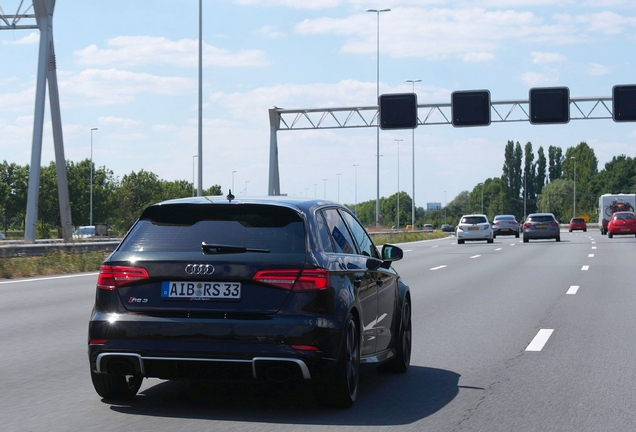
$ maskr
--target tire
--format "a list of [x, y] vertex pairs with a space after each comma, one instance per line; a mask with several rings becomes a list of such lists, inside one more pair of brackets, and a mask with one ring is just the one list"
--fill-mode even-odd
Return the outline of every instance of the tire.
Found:
[[457, 242], [459, 244], [464, 244], [464, 240], [462, 240], [458, 239]]
[[524, 243], [528, 243], [529, 241], [529, 239], [525, 237], [524, 236], [523, 241]]
[[560, 242], [561, 241], [560, 236], [560, 235], [555, 238], [556, 242]]
[[572, 230], [572, 229], [570, 229], [569, 231], [571, 234]]
[[583, 232], [587, 232], [587, 229], [584, 229]]
[[398, 339], [395, 347], [396, 355], [393, 359], [381, 367], [381, 370], [387, 370], [398, 373], [404, 373], [408, 370], [410, 363], [412, 344], [411, 306], [410, 301], [405, 299], [402, 310], [399, 334], [398, 335]]
[[92, 371], [91, 372], [91, 379], [96, 392], [103, 398], [108, 399], [130, 400], [134, 398], [142, 384], [143, 377], [131, 376], [119, 376], [103, 374], [98, 374]]
[[608, 238], [613, 238], [613, 234], [612, 233], [608, 231], [607, 234]]
[[494, 239], [493, 241], [493, 238], [489, 238], [491, 239], [487, 239], [487, 243], [493, 243]]
[[325, 374], [325, 379], [319, 388], [319, 399], [325, 405], [338, 408], [349, 408], [356, 400], [358, 388], [360, 371], [360, 336], [356, 322], [350, 313], [345, 322], [342, 338], [339, 358], [336, 367]]
[[517, 234], [516, 232], [515, 237], [515, 238], [519, 238], [520, 237], [518, 232]]

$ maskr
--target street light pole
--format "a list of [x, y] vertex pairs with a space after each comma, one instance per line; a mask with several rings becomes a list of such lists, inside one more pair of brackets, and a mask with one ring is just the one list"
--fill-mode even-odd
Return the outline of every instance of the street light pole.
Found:
[[357, 166], [358, 168], [359, 164], [354, 164], [354, 191], [355, 207], [356, 217], [357, 215]]
[[400, 184], [399, 179], [400, 181], [399, 172], [400, 165], [399, 162], [399, 145], [400, 141], [403, 141], [403, 139], [394, 139], [397, 143], [397, 196], [397, 229], [399, 229], [400, 221], [399, 217], [400, 207], [399, 203], [400, 189]]
[[193, 179], [193, 193], [192, 195], [194, 198], [196, 189], [195, 178], [195, 158], [199, 157], [197, 156], [199, 155], [193, 155], [193, 175], [192, 173]]
[[324, 190], [324, 194], [323, 199], [327, 200], [326, 199], [326, 181], [329, 179], [321, 179], [323, 180]]
[[89, 225], [92, 226], [93, 224], [93, 131], [99, 128], [91, 128], [90, 155], [90, 193]]
[[572, 158], [574, 161], [574, 179], [573, 198], [573, 217], [576, 217], [576, 157], [572, 157]]
[[[376, 226], [379, 226], [380, 200], [380, 160], [379, 143], [380, 139], [379, 136], [380, 129], [379, 120], [379, 115], [377, 119], [376, 138], [376, 147], [377, 169], [376, 194]], [[379, 31], [380, 13], [390, 11], [390, 9], [367, 9], [366, 12], [374, 12], [377, 16], [377, 33], [376, 50], [377, 54], [376, 83], [376, 101], [379, 109], [379, 69], [380, 71], [379, 62]]]
[[447, 216], [446, 209], [447, 205], [446, 196], [446, 191], [444, 191], [445, 200], [444, 211], [444, 218], [445, 222], [443, 223], [447, 224]]
[[[415, 228], [415, 163], [414, 140], [414, 136], [415, 128], [412, 131], [412, 204], [411, 208], [412, 212], [411, 222], [412, 230], [416, 229]], [[414, 86], [416, 82], [421, 82], [421, 78], [416, 80], [405, 80], [405, 82], [412, 82], [413, 93], [415, 93]]]
[[234, 190], [234, 175], [237, 171], [235, 170], [233, 171], [232, 172], [232, 190]]
[[341, 173], [337, 173], [338, 178], [337, 181], [337, 189], [338, 193], [337, 194], [339, 204], [340, 202], [340, 176], [343, 174]]

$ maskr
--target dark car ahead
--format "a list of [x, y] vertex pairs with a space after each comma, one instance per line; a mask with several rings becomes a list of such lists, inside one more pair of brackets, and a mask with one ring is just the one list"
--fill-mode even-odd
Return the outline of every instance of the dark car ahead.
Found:
[[520, 224], [516, 220], [515, 215], [496, 215], [493, 220], [492, 226], [493, 230], [493, 237], [504, 235], [513, 235], [517, 238], [519, 238], [520, 228]]
[[365, 230], [348, 209], [336, 203], [280, 197], [235, 200], [231, 196], [190, 198], [168, 201], [146, 208], [116, 250], [104, 261], [98, 278], [95, 303], [89, 325], [88, 351], [92, 381], [99, 396], [110, 399], [134, 398], [144, 378], [261, 382], [299, 381], [313, 384], [322, 403], [339, 407], [349, 407], [356, 399], [361, 364], [404, 373], [409, 368], [411, 349], [411, 305], [409, 289], [390, 264], [402, 258], [402, 249], [385, 244], [380, 254]]
[[526, 243], [531, 239], [554, 239], [558, 242], [560, 242], [560, 227], [558, 222], [552, 213], [533, 213], [528, 216], [523, 226], [523, 242]]

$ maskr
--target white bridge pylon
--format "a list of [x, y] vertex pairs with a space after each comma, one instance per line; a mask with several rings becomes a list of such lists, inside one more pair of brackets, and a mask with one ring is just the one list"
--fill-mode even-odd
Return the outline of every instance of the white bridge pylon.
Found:
[[[40, 36], [33, 132], [32, 148], [25, 225], [25, 241], [34, 242], [36, 237], [36, 231], [38, 216], [38, 203], [41, 163], [43, 128], [47, 81], [48, 86], [56, 164], [56, 169], [60, 210], [60, 217], [64, 241], [72, 241], [72, 224], [65, 157], [64, 152], [60, 108], [52, 27], [53, 13], [55, 5], [55, 0], [32, 0], [32, 4], [27, 6], [25, 10], [21, 12], [24, 1], [20, 1], [16, 15], [5, 15], [0, 7], [0, 30], [35, 29], [40, 29]], [[18, 24], [23, 20], [29, 21], [35, 19], [36, 24]], [[34, 13], [29, 13], [32, 7]]]

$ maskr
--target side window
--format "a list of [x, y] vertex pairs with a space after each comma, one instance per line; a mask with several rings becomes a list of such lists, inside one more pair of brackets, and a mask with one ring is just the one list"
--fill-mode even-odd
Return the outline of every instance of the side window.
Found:
[[333, 240], [334, 249], [336, 253], [354, 254], [357, 253], [354, 242], [350, 235], [342, 218], [336, 209], [326, 209], [323, 213], [330, 234]]
[[326, 252], [334, 252], [331, 240], [331, 236], [329, 235], [329, 231], [324, 218], [323, 212], [318, 212], [316, 215], [316, 219], [318, 230], [318, 241], [322, 248]]
[[356, 219], [352, 215], [345, 211], [340, 211], [343, 217], [350, 228], [361, 252], [364, 255], [374, 257], [379, 259], [380, 257], [378, 252], [370, 238], [364, 229]]

